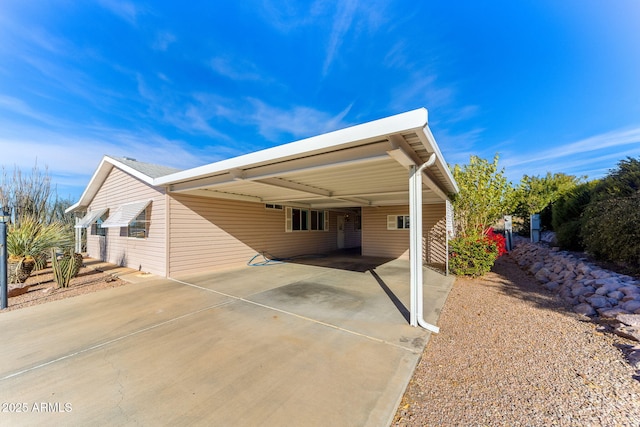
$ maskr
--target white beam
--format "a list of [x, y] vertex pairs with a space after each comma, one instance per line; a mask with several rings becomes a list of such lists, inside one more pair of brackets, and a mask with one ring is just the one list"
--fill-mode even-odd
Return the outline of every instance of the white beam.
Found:
[[388, 136], [392, 149], [387, 153], [407, 169], [412, 165], [417, 165], [422, 163], [422, 161], [412, 148], [406, 141], [402, 135], [396, 134]]
[[426, 186], [439, 197], [443, 200], [447, 200], [449, 198], [448, 197], [445, 193], [430, 176], [423, 172], [423, 181]]
[[183, 192], [219, 186], [232, 183], [236, 180], [230, 173], [223, 173], [225, 174], [218, 175], [211, 177], [200, 179], [193, 181], [184, 182], [170, 185], [168, 190], [171, 192]]
[[266, 179], [252, 180], [253, 182], [270, 186], [303, 192], [311, 195], [318, 196], [331, 197], [331, 191], [315, 187], [300, 183], [282, 179], [280, 178], [264, 178]]
[[386, 152], [389, 148], [389, 144], [386, 140], [356, 147], [301, 158], [257, 167], [244, 170], [244, 178], [248, 180], [258, 180], [275, 177], [282, 177], [303, 172], [323, 169], [330, 165], [331, 167], [345, 166], [372, 162], [389, 159]]
[[240, 194], [228, 193], [214, 190], [200, 189], [193, 190], [181, 191], [186, 194], [204, 197], [213, 198], [217, 198], [242, 201], [255, 202], [259, 203], [263, 202], [261, 198], [254, 196]]

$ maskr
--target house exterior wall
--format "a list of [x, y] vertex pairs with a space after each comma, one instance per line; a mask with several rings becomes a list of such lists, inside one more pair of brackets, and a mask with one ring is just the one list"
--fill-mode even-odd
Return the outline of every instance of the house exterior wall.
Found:
[[153, 200], [148, 208], [150, 213], [147, 218], [149, 222], [147, 238], [133, 238], [127, 237], [126, 228], [108, 228], [105, 237], [91, 234], [91, 228], [87, 228], [87, 252], [90, 257], [103, 260], [112, 263], [164, 276], [166, 272], [165, 264], [166, 252], [166, 227], [165, 194], [163, 189], [151, 186], [117, 168], [113, 168], [89, 206], [90, 210], [108, 208], [111, 215], [121, 204], [145, 200]]
[[[387, 230], [387, 215], [409, 215], [409, 205], [402, 206], [374, 207], [362, 207], [362, 255], [392, 258], [409, 259], [409, 229]], [[424, 249], [423, 258], [426, 263], [442, 265], [446, 262], [446, 205], [443, 203], [423, 205], [423, 241]]]
[[337, 248], [336, 221], [335, 213], [330, 212], [329, 231], [285, 231], [285, 210], [265, 209], [265, 204], [176, 194], [172, 194], [169, 200], [170, 234], [169, 245], [169, 276], [174, 276], [236, 266], [244, 265], [258, 253], [265, 252], [275, 257], [281, 258], [307, 254], [327, 253]]

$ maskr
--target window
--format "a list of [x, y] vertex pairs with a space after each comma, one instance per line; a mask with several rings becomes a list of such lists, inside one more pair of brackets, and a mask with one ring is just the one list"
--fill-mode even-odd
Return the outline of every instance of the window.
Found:
[[410, 229], [410, 219], [409, 215], [387, 215], [387, 230], [395, 230]]
[[287, 207], [285, 213], [285, 232], [298, 231], [328, 231], [329, 227], [329, 216], [328, 211], [310, 210], [297, 208]]
[[106, 236], [107, 232], [107, 228], [103, 228], [102, 225], [105, 220], [106, 220], [108, 215], [106, 213], [97, 218], [96, 220], [91, 226], [91, 235], [104, 236]]
[[148, 224], [147, 217], [147, 210], [146, 208], [136, 217], [131, 221], [128, 227], [128, 237], [141, 238], [146, 238], [148, 233], [148, 229], [147, 228]]
[[316, 211], [312, 210], [310, 211], [311, 217], [311, 230], [317, 230], [315, 231], [321, 230], [319, 231], [324, 230], [324, 212], [322, 211]]
[[265, 204], [265, 208], [267, 209], [276, 210], [282, 210], [285, 208], [281, 205], [277, 204]]
[[303, 209], [292, 208], [292, 230], [297, 231], [301, 231], [308, 230], [308, 211]]
[[151, 199], [146, 201], [141, 201], [124, 204], [117, 208], [113, 214], [101, 224], [103, 228], [120, 228], [120, 236], [125, 237], [142, 238], [146, 238], [148, 235], [149, 220], [151, 209]]

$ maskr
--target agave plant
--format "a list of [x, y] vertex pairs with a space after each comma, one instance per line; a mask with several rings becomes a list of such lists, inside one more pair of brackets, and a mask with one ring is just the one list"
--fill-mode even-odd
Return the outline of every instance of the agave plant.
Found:
[[71, 235], [63, 224], [59, 223], [44, 224], [32, 217], [26, 217], [21, 220], [19, 225], [10, 226], [7, 235], [7, 250], [9, 257], [9, 275], [11, 283], [24, 283], [31, 273], [36, 263], [36, 259], [52, 248], [59, 247], [67, 247], [71, 245], [73, 240]]

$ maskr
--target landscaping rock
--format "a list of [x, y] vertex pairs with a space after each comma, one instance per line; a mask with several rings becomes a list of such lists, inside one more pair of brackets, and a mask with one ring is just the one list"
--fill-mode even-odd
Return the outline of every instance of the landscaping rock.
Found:
[[[619, 315], [633, 315], [640, 314], [640, 287], [634, 278], [613, 272], [588, 263], [584, 258], [578, 258], [568, 252], [549, 248], [539, 244], [520, 242], [510, 254], [521, 268], [530, 272], [544, 289], [558, 294], [561, 299], [581, 315], [592, 316], [597, 314], [602, 318], [614, 319]], [[623, 328], [622, 332], [629, 336], [633, 336], [634, 332]]]
[[611, 303], [610, 302], [606, 297], [600, 296], [593, 296], [585, 299], [594, 309], [609, 307], [611, 307]]
[[628, 326], [639, 327], [640, 327], [640, 315], [636, 314], [620, 314], [615, 317], [619, 322], [620, 322]]
[[614, 307], [616, 308], [607, 308], [598, 310], [598, 311], [600, 318], [605, 319], [617, 319], [617, 316], [622, 315], [628, 315], [629, 313], [619, 307]]
[[622, 337], [636, 341], [640, 341], [640, 329], [638, 328], [625, 325], [622, 325], [614, 329], [614, 333]]
[[624, 294], [621, 292], [616, 290], [607, 294], [608, 297], [617, 299], [618, 300], [622, 300], [623, 297], [624, 299]]
[[617, 290], [622, 292], [623, 293], [628, 296], [633, 295], [639, 295], [640, 293], [640, 289], [638, 286], [634, 285], [628, 285], [618, 288]]
[[549, 270], [548, 269], [543, 267], [535, 273], [535, 278], [539, 281], [545, 283], [549, 281], [549, 275], [551, 274]]
[[640, 369], [640, 346], [636, 346], [628, 349], [626, 356], [628, 363], [633, 367], [637, 369]]
[[28, 291], [30, 287], [29, 285], [25, 286], [9, 286], [8, 289], [7, 297], [10, 298], [18, 296], [28, 292]]
[[586, 303], [582, 303], [577, 305], [573, 308], [576, 313], [588, 316], [593, 316], [597, 313], [596, 312], [592, 306], [590, 304]]
[[622, 308], [627, 311], [633, 313], [637, 310], [640, 309], [640, 300], [633, 300], [622, 303], [621, 306]]

